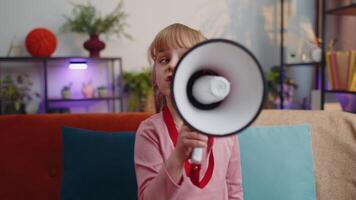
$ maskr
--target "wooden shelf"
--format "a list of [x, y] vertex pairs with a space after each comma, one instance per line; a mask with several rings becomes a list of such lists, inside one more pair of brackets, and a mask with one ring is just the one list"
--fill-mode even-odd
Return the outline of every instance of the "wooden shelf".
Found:
[[[320, 67], [322, 63], [318, 62], [313, 62], [309, 63], [284, 63], [284, 66], [287, 67], [301, 67], [305, 66], [310, 67]], [[272, 67], [280, 67], [280, 65], [275, 65]]]
[[351, 94], [356, 94], [356, 91], [352, 91], [342, 90], [325, 90], [326, 93], [336, 93]]
[[110, 100], [118, 100], [122, 98], [120, 97], [108, 97], [102, 98], [96, 97], [98, 98], [86, 98], [70, 99], [48, 99], [48, 102], [70, 102], [87, 101], [102, 101], [107, 100], [105, 101]]
[[319, 62], [309, 62], [307, 63], [284, 63], [284, 65], [289, 67], [302, 66], [318, 66], [322, 64]]
[[353, 3], [353, 4], [345, 6], [337, 7], [339, 8], [330, 9], [326, 11], [327, 14], [340, 15], [356, 15], [356, 3]]
[[66, 60], [66, 59], [70, 60], [74, 60], [79, 59], [77, 60], [92, 61], [102, 61], [102, 60], [106, 61], [111, 60], [119, 60], [122, 58], [120, 57], [101, 57], [97, 58], [93, 57], [84, 57], [80, 56], [76, 57], [75, 56], [73, 57], [0, 57], [0, 61], [47, 61], [62, 60]]

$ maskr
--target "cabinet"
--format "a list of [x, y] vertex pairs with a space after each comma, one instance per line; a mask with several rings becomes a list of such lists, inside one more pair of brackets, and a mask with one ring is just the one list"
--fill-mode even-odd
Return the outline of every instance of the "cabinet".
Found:
[[[119, 57], [97, 58], [77, 57], [56, 57], [44, 58], [22, 57], [0, 57], [0, 76], [3, 81], [7, 77], [12, 77], [13, 83], [17, 78], [13, 76], [26, 75], [29, 80], [21, 85], [26, 88], [27, 92], [32, 94], [31, 102], [33, 101], [35, 94], [39, 93], [39, 109], [38, 113], [69, 112], [73, 113], [92, 112], [118, 112], [123, 111], [123, 102], [121, 82], [122, 68], [122, 59]], [[7, 99], [2, 95], [0, 99], [1, 106], [0, 113], [5, 114], [6, 106], [12, 103], [19, 98]], [[1, 88], [7, 85], [2, 81]], [[20, 113], [24, 112], [23, 108]]]
[[[333, 8], [329, 5], [330, 1], [328, 0], [323, 0], [321, 1], [322, 13], [322, 29], [323, 27], [322, 36], [322, 40], [324, 41], [322, 44], [322, 48], [323, 56], [326, 52], [326, 47], [329, 40], [330, 39], [328, 35], [329, 18], [331, 17], [335, 17], [336, 16], [341, 18], [347, 16], [352, 16], [356, 24], [356, 2], [350, 3], [348, 5], [338, 6]], [[323, 57], [322, 63], [321, 78], [321, 109], [324, 109], [324, 106], [327, 92], [328, 93], [341, 93], [345, 94], [356, 95], [355, 91], [340, 90], [328, 89], [327, 84], [326, 63], [325, 56], [324, 55]], [[356, 49], [356, 46], [351, 47]], [[342, 49], [345, 50], [351, 50], [349, 49]]]

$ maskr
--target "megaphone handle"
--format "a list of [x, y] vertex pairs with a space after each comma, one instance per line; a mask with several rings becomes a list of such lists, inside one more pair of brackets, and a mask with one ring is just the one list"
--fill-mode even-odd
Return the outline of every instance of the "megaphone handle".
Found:
[[202, 160], [203, 148], [194, 148], [192, 152], [192, 154], [191, 159], [192, 163], [200, 164]]

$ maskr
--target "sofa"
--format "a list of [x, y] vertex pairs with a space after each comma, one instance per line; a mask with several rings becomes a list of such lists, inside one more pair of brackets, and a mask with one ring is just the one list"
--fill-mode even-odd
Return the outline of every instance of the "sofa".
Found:
[[[63, 151], [61, 127], [66, 126], [92, 130], [109, 131], [135, 131], [141, 121], [149, 117], [151, 113], [119, 113], [115, 114], [49, 114], [27, 115], [6, 115], [0, 116], [0, 200], [53, 200], [60, 199], [61, 185], [63, 173]], [[356, 115], [348, 113], [336, 111], [269, 110], [263, 110], [252, 126], [286, 125], [307, 123], [311, 125], [311, 138], [317, 199], [324, 200], [334, 199], [341, 200], [350, 200], [356, 198]]]

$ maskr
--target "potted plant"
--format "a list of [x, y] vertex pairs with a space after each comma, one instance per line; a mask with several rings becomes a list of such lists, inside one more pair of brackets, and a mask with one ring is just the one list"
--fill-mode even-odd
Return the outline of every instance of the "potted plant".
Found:
[[31, 109], [31, 113], [37, 112], [39, 105], [40, 99], [40, 95], [38, 92], [34, 92], [30, 89], [33, 85], [33, 82], [29, 78], [29, 74], [19, 74], [14, 76], [6, 75], [2, 81], [1, 79], [0, 86], [0, 98], [4, 107], [4, 114], [17, 114], [22, 113], [20, 114], [28, 113]]
[[61, 95], [63, 99], [70, 99], [72, 95], [71, 94], [71, 87], [73, 84], [72, 82], [67, 85], [63, 86], [63, 88], [61, 90]]
[[106, 86], [101, 86], [97, 88], [98, 92], [99, 99], [100, 98], [104, 98], [108, 97], [108, 90]]
[[[268, 108], [277, 108], [280, 103], [280, 67], [276, 66], [270, 69], [265, 75], [267, 84], [267, 98], [265, 107]], [[287, 107], [291, 105], [293, 100], [294, 92], [298, 87], [296, 83], [288, 77], [286, 76], [284, 77], [283, 90], [284, 106]]]
[[148, 68], [144, 70], [138, 72], [126, 71], [123, 74], [123, 79], [125, 88], [126, 88], [129, 95], [128, 102], [128, 110], [131, 111], [153, 111], [154, 106], [151, 106], [153, 98], [149, 98], [153, 95], [152, 91], [151, 72]]
[[124, 36], [125, 37], [131, 39], [131, 37], [125, 30], [127, 26], [126, 19], [128, 15], [126, 13], [123, 9], [123, 4], [121, 0], [114, 10], [105, 16], [102, 16], [92, 4], [88, 2], [87, 4], [73, 4], [72, 16], [64, 16], [66, 21], [62, 26], [61, 29], [62, 32], [74, 32], [83, 34], [87, 34], [91, 37], [84, 44], [84, 48], [90, 52], [90, 57], [99, 57], [99, 52], [105, 48], [105, 43], [99, 39], [99, 35], [102, 34], [109, 35], [114, 34], [118, 37]]

